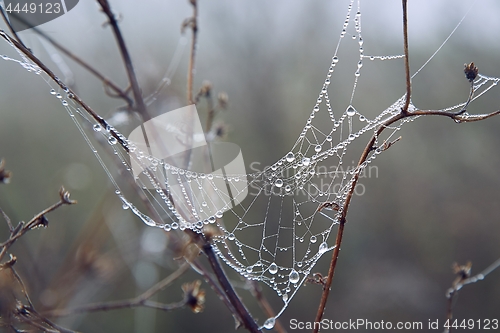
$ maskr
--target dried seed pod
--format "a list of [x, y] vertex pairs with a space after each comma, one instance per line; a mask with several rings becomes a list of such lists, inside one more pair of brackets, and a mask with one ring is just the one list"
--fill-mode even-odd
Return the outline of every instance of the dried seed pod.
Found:
[[477, 77], [478, 73], [478, 69], [474, 64], [472, 61], [470, 64], [464, 64], [465, 68], [464, 67], [464, 72], [467, 79], [471, 82]]

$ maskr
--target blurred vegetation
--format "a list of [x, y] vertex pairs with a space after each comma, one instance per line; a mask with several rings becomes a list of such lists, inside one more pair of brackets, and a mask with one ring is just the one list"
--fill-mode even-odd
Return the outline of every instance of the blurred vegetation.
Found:
[[[361, 180], [367, 191], [353, 200], [340, 259], [325, 317], [337, 321], [361, 318], [376, 321], [424, 321], [446, 318], [446, 291], [454, 279], [452, 264], [471, 261], [476, 273], [500, 257], [500, 222], [496, 204], [500, 199], [499, 118], [463, 125], [440, 117], [426, 117], [404, 126], [400, 134], [404, 138], [375, 160], [379, 176]], [[1, 61], [0, 66], [0, 154], [13, 174], [10, 184], [0, 186], [0, 206], [14, 222], [27, 219], [58, 200], [58, 190], [63, 184], [78, 202], [77, 206], [63, 207], [48, 216], [49, 228], [29, 232], [10, 250], [19, 258], [16, 266], [37, 306], [42, 309], [135, 297], [176, 268], [175, 254], [164, 249], [169, 238], [159, 236], [121, 207], [105, 175], [69, 117], [43, 81], [11, 62]], [[199, 1], [199, 39], [195, 80], [195, 91], [208, 78], [216, 91], [226, 91], [229, 97], [229, 108], [215, 119], [229, 129], [225, 139], [242, 147], [246, 165], [259, 161], [264, 168], [289, 151], [314, 105], [337, 43], [348, 1], [241, 1]], [[438, 109], [466, 101], [469, 85], [463, 74], [463, 63], [474, 61], [483, 75], [500, 77], [498, 27], [500, 4], [492, 0], [476, 2], [464, 22], [433, 60], [413, 80], [413, 103], [421, 109]], [[145, 96], [156, 90], [179, 42], [181, 21], [192, 14], [188, 1], [113, 1], [113, 9], [123, 17], [120, 22]], [[196, 315], [185, 309], [169, 313], [140, 308], [73, 316], [59, 320], [59, 324], [85, 332], [232, 332], [235, 326], [230, 312], [205, 283], [207, 293], [205, 311]], [[125, 72], [110, 29], [101, 26], [105, 19], [92, 2], [82, 1], [72, 12], [40, 28], [121, 85], [126, 86]], [[472, 5], [467, 1], [423, 1], [409, 3], [411, 73], [415, 72], [441, 44]], [[354, 104], [367, 118], [374, 117], [404, 94], [403, 60], [365, 63]], [[401, 11], [398, 1], [362, 2], [362, 23], [365, 54], [384, 55], [402, 54]], [[485, 281], [463, 288], [455, 308], [455, 319], [495, 318], [500, 307], [500, 272], [493, 272]], [[76, 92], [102, 116], [110, 116], [123, 102], [104, 95], [101, 83], [68, 59]], [[156, 113], [185, 106], [188, 48], [170, 84], [149, 108]], [[308, 284], [302, 288], [281, 318], [286, 328], [290, 319], [313, 320], [322, 287]], [[20, 34], [26, 44], [64, 80], [65, 76], [51, 59], [52, 48], [28, 30]], [[330, 97], [339, 109], [350, 95], [353, 78], [351, 68], [336, 73], [343, 81], [330, 88]], [[469, 106], [469, 113], [485, 113], [500, 109], [500, 95], [496, 89]], [[181, 282], [201, 278], [191, 271], [155, 299], [168, 303], [182, 299]], [[261, 323], [265, 317], [247, 290], [237, 289]], [[313, 270], [327, 274], [329, 255], [323, 257]], [[282, 303], [267, 286], [261, 286], [278, 310]], [[16, 57], [14, 50], [5, 43], [0, 43], [0, 53]], [[0, 240], [7, 239], [8, 228], [0, 222]], [[237, 286], [243, 287], [245, 282], [229, 271]], [[132, 124], [120, 127], [126, 133], [133, 128]]]

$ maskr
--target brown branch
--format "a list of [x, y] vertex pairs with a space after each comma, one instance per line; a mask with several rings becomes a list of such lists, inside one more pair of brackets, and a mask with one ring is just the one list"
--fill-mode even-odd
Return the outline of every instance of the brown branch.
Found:
[[[433, 110], [417, 110], [405, 114], [401, 113], [395, 115], [387, 119], [376, 131], [366, 146], [357, 165], [358, 167], [365, 162], [370, 152], [374, 150], [374, 145], [379, 135], [388, 127], [394, 123], [405, 118], [416, 116], [436, 115], [449, 117], [458, 123], [463, 122], [472, 122], [486, 119], [494, 116], [500, 114], [500, 110], [486, 114], [478, 115], [459, 115], [453, 112], [448, 112]], [[323, 316], [330, 290], [337, 262], [345, 226], [346, 217], [356, 184], [359, 178], [359, 173], [355, 173], [353, 180], [339, 218], [339, 226], [335, 243], [335, 247], [333, 252], [329, 270], [326, 282], [316, 317], [315, 321], [320, 322]], [[315, 328], [313, 332], [317, 333], [319, 328]]]
[[[0, 6], [0, 10], [2, 17], [4, 21], [8, 27], [11, 33], [15, 38], [21, 45], [25, 46], [24, 44], [13, 27], [12, 26], [5, 13], [4, 10], [3, 6]], [[16, 16], [17, 19], [23, 19], [19, 16]]]
[[217, 277], [219, 282], [224, 290], [231, 303], [235, 308], [242, 322], [246, 329], [253, 333], [261, 332], [258, 326], [235, 291], [232, 285], [229, 281], [218, 261], [211, 244], [207, 241], [203, 246], [203, 251], [207, 256], [213, 271]]
[[197, 8], [197, 0], [190, 0], [190, 2], [193, 7], [193, 13], [192, 17], [184, 21], [182, 26], [182, 30], [189, 25], [192, 31], [192, 38], [191, 42], [190, 55], [188, 67], [187, 82], [187, 100], [188, 104], [194, 104], [193, 95], [193, 84], [195, 60], [198, 27], [197, 22], [198, 11]]
[[[125, 41], [118, 26], [118, 23], [114, 15], [111, 10], [108, 0], [98, 0], [103, 12], [105, 13], [108, 18], [109, 22], [108, 22], [111, 26], [116, 40], [118, 44], [121, 55], [124, 62], [136, 105], [137, 111], [141, 116], [143, 121], [146, 121], [150, 119], [150, 117], [147, 112], [146, 106], [144, 102], [134, 69], [130, 55], [126, 46]], [[147, 142], [147, 136], [146, 139]]]
[[62, 317], [82, 313], [114, 310], [126, 308], [141, 307], [141, 306], [153, 308], [165, 311], [170, 311], [184, 307], [187, 302], [187, 298], [179, 302], [171, 304], [163, 304], [149, 301], [149, 299], [177, 279], [190, 267], [188, 263], [184, 263], [174, 272], [150, 288], [140, 295], [134, 298], [126, 300], [103, 302], [93, 304], [89, 304], [69, 309], [62, 309], [49, 311], [42, 313], [48, 317]]

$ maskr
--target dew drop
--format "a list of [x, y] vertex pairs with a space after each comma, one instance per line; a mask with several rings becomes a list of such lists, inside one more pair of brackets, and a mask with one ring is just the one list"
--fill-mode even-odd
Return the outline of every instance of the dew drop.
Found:
[[320, 145], [316, 145], [315, 148], [315, 152], [320, 152], [322, 148], [322, 146]]
[[108, 140], [109, 144], [114, 145], [117, 143], [117, 139], [115, 137], [111, 136], [108, 138]]
[[286, 303], [288, 300], [288, 295], [286, 292], [284, 295], [283, 293], [282, 300]]
[[235, 239], [235, 235], [233, 233], [229, 233], [231, 234], [228, 234], [227, 238], [229, 239], [227, 240], [233, 241]]
[[264, 328], [269, 330], [272, 329], [275, 325], [275, 319], [276, 318], [273, 317], [269, 318], [265, 321], [263, 326]]
[[316, 243], [317, 241], [317, 237], [313, 235], [313, 236], [310, 237], [310, 242], [312, 243]]
[[102, 129], [101, 125], [98, 124], [94, 124], [93, 126], [93, 130], [97, 132], [100, 132]]
[[164, 230], [168, 232], [169, 231], [172, 229], [170, 225], [171, 224], [165, 224], [163, 228]]
[[326, 141], [331, 142], [332, 140], [332, 136], [328, 135], [326, 138]]
[[349, 105], [346, 110], [346, 113], [347, 115], [352, 117], [353, 116], [356, 114], [356, 111], [352, 105]]
[[276, 264], [274, 263], [273, 263], [269, 266], [268, 270], [270, 274], [276, 274], [278, 270], [278, 268]]
[[334, 56], [332, 59], [332, 61], [334, 64], [338, 63], [339, 59], [338, 56]]
[[328, 244], [326, 242], [322, 242], [319, 247], [319, 253], [322, 253], [320, 254], [327, 252], [328, 250]]
[[350, 134], [348, 138], [351, 142], [352, 141], [356, 138], [354, 134]]
[[294, 269], [293, 268], [289, 275], [289, 281], [294, 284], [298, 283], [300, 278], [300, 276], [298, 272]]
[[252, 273], [253, 269], [253, 267], [252, 266], [248, 266], [246, 269], [247, 274], [248, 273]]
[[286, 155], [286, 160], [287, 162], [291, 162], [294, 161], [295, 158], [294, 153], [290, 152]]
[[302, 162], [304, 166], [308, 166], [310, 163], [310, 158], [306, 157], [305, 156], [302, 160]]
[[285, 191], [288, 192], [292, 191], [291, 190], [291, 186], [290, 185], [286, 185], [285, 187]]
[[217, 219], [218, 218], [222, 218], [223, 216], [223, 212], [221, 211], [217, 211], [215, 215]]
[[279, 188], [281, 188], [283, 185], [283, 181], [282, 179], [278, 179], [276, 180], [274, 185]]
[[50, 92], [50, 94], [55, 95], [56, 93], [57, 92], [53, 89], [51, 89]]

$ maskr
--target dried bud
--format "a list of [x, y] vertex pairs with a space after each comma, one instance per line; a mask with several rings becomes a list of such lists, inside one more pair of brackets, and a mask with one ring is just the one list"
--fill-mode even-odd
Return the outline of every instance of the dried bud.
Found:
[[4, 183], [6, 184], [10, 182], [10, 179], [12, 175], [13, 174], [9, 171], [4, 169], [5, 163], [6, 162], [2, 159], [0, 162], [0, 183]]
[[467, 79], [471, 82], [477, 77], [478, 73], [478, 69], [474, 64], [472, 61], [470, 64], [464, 64], [465, 68], [464, 67], [464, 72]]
[[62, 186], [59, 192], [60, 198], [63, 203], [66, 204], [70, 205], [71, 204], [75, 204], [78, 202], [75, 200], [70, 200], [70, 195], [69, 191], [65, 190], [64, 186], [63, 188]]
[[185, 283], [182, 285], [182, 289], [184, 292], [184, 296], [186, 301], [186, 305], [188, 305], [194, 313], [198, 313], [203, 311], [204, 307], [205, 299], [205, 291], [202, 289], [200, 289], [201, 284], [201, 280], [197, 280], [191, 283]]
[[470, 277], [472, 264], [469, 260], [466, 265], [459, 265], [456, 263], [453, 264], [453, 270], [456, 275], [462, 280], [464, 280]]
[[220, 92], [218, 95], [218, 103], [221, 109], [226, 109], [227, 107], [228, 101], [228, 97], [227, 93], [223, 92]]
[[224, 138], [226, 135], [228, 131], [227, 130], [227, 126], [223, 123], [218, 123], [214, 128], [214, 133], [217, 138]]
[[210, 81], [206, 80], [204, 82], [203, 80], [202, 86], [199, 93], [200, 96], [209, 97], [212, 89], [212, 85]]

